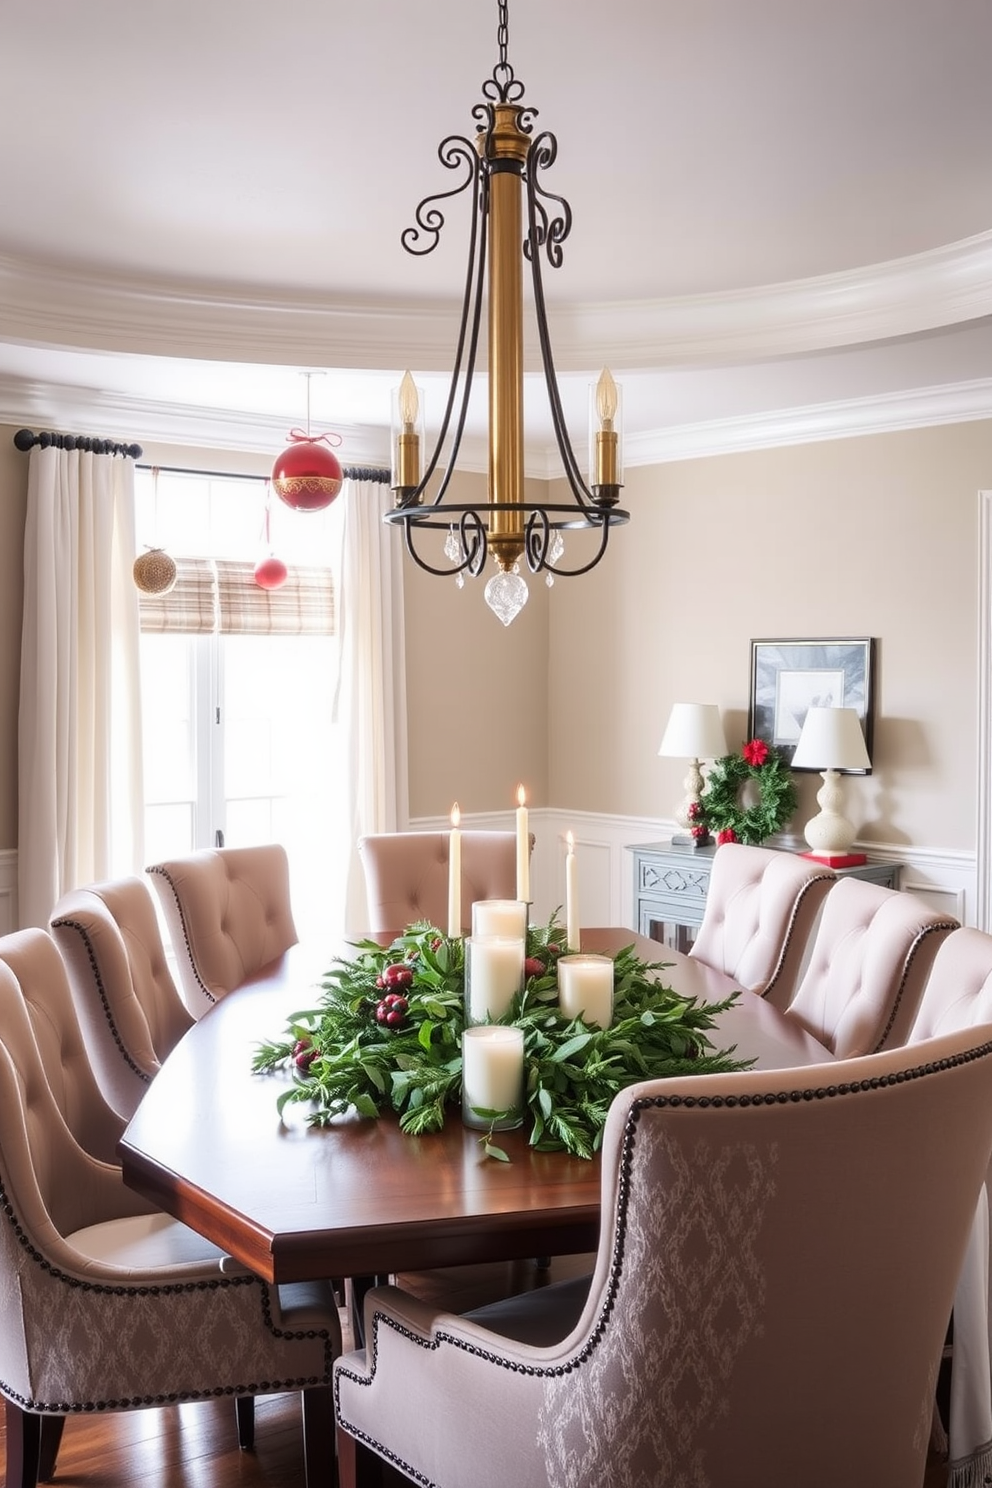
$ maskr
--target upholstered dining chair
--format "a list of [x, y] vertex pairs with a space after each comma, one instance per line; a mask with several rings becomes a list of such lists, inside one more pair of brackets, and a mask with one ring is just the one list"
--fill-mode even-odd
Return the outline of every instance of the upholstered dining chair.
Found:
[[935, 1375], [960, 1261], [992, 1144], [992, 1027], [866, 1058], [800, 1069], [681, 1078], [639, 1085], [618, 1095], [610, 1111], [602, 1145], [602, 1229], [592, 1279], [556, 1284], [460, 1317], [390, 1288], [374, 1288], [365, 1301], [367, 1348], [339, 1359], [333, 1374], [343, 1488], [374, 1483], [383, 1458], [420, 1484], [440, 1488], [471, 1488], [621, 1488], [634, 1483], [664, 1488], [689, 1481], [710, 1488], [827, 1488], [922, 1483]]
[[[255, 1394], [302, 1390], [306, 1463], [310, 1488], [333, 1481], [334, 1465], [330, 1385], [331, 1360], [340, 1350], [339, 1319], [329, 1286], [315, 1283], [274, 1289], [239, 1268], [215, 1246], [124, 1187], [119, 1169], [92, 1158], [74, 1139], [52, 1094], [19, 980], [29, 958], [37, 957], [39, 975], [44, 971], [44, 932], [38, 931], [10, 957], [7, 936], [0, 940], [0, 1388], [6, 1404], [7, 1488], [28, 1488], [52, 1476], [64, 1418], [78, 1412], [133, 1409], [228, 1394], [251, 1405]], [[239, 1413], [242, 1445], [250, 1445], [253, 1415]]]
[[126, 1124], [125, 1117], [110, 1104], [96, 1078], [84, 1040], [63, 961], [49, 933], [33, 927], [0, 938], [0, 961], [11, 973], [30, 1019], [44, 1072], [61, 1116], [76, 1141], [90, 1156], [108, 1164], [117, 1164], [117, 1146]]
[[137, 876], [69, 891], [57, 904], [50, 921], [50, 931], [64, 961], [85, 1042], [98, 1081], [110, 1105], [129, 1119], [165, 1057], [195, 1021], [183, 1001], [170, 972], [151, 889]]
[[[365, 877], [369, 919], [368, 929], [375, 935], [397, 934], [414, 921], [425, 919], [445, 929], [447, 925], [449, 833], [443, 832], [410, 832], [367, 835], [359, 840], [358, 847]], [[512, 831], [463, 831], [461, 835], [462, 897], [463, 914], [470, 914], [472, 902], [483, 899], [516, 899], [516, 837]]]
[[288, 856], [279, 843], [243, 848], [206, 849], [149, 866], [146, 870], [158, 895], [172, 943], [181, 990], [188, 1009], [197, 1019], [217, 1000], [240, 985], [299, 941], [292, 913]]
[[827, 897], [806, 970], [787, 1012], [839, 1057], [852, 1057], [904, 1043], [909, 1034], [940, 942], [958, 928], [958, 921], [933, 911], [918, 897], [853, 878], [841, 878]]
[[810, 937], [822, 905], [838, 876], [829, 868], [799, 854], [734, 843], [724, 843], [714, 855], [703, 920], [689, 954], [732, 977], [745, 988], [763, 996], [780, 1008], [787, 1007], [795, 989]]

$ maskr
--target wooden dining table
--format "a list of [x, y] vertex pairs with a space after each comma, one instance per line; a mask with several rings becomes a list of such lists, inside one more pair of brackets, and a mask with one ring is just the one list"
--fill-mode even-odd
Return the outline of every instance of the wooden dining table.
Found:
[[[417, 1137], [403, 1135], [395, 1118], [338, 1118], [326, 1128], [310, 1127], [306, 1104], [290, 1104], [279, 1116], [276, 1101], [292, 1077], [288, 1072], [252, 1074], [252, 1053], [260, 1041], [281, 1038], [289, 1015], [319, 1005], [319, 978], [334, 961], [299, 946], [215, 1006], [182, 1038], [149, 1088], [119, 1144], [125, 1183], [217, 1244], [260, 1277], [274, 1283], [338, 1276], [365, 1276], [470, 1263], [589, 1252], [599, 1243], [600, 1161], [532, 1150], [525, 1127], [498, 1135], [509, 1162], [486, 1158], [477, 1131], [466, 1128], [453, 1110], [440, 1133]], [[767, 1069], [830, 1063], [833, 1056], [794, 1021], [753, 993], [742, 992], [736, 1004], [719, 1015], [711, 1041]], [[583, 930], [582, 950], [613, 952], [631, 944], [643, 960], [664, 962], [660, 980], [682, 995], [719, 1003], [736, 989], [733, 981], [701, 962], [624, 929]]]

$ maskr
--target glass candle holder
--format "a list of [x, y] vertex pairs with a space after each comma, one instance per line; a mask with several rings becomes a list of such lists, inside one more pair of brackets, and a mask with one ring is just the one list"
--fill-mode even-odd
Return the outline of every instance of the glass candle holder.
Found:
[[470, 1026], [501, 1018], [508, 1012], [513, 998], [523, 988], [524, 974], [525, 941], [520, 937], [473, 935], [465, 940], [465, 1022]]
[[[462, 1034], [462, 1111], [464, 1125], [479, 1129], [505, 1130], [521, 1125], [523, 1117], [524, 1034], [521, 1028], [493, 1025], [467, 1027]], [[502, 1113], [495, 1117], [480, 1115], [480, 1110]]]
[[526, 939], [529, 906], [525, 900], [485, 899], [472, 904], [472, 936], [493, 936]]
[[558, 961], [558, 985], [560, 1010], [565, 1017], [571, 1019], [582, 1016], [587, 1024], [608, 1028], [612, 1022], [614, 981], [614, 965], [612, 957], [592, 954], [562, 955]]

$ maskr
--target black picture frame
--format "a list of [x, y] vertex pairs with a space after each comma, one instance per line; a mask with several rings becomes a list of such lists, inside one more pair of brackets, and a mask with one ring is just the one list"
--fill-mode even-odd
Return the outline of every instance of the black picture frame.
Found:
[[[834, 638], [826, 639], [752, 639], [748, 738], [760, 738], [776, 747], [790, 766], [806, 711], [811, 705], [854, 707], [862, 725], [868, 755], [872, 757], [873, 733], [875, 640], [871, 638]], [[843, 773], [870, 775], [871, 768]]]

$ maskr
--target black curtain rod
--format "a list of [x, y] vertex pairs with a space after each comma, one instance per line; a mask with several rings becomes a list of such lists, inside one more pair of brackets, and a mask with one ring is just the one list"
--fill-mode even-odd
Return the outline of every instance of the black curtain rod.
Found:
[[[210, 479], [224, 479], [265, 482], [271, 477], [252, 473], [245, 474], [229, 471], [215, 471], [167, 465], [156, 465], [149, 463], [138, 463], [138, 469], [203, 477]], [[343, 477], [355, 480], [365, 480], [375, 483], [387, 484], [390, 479], [390, 471], [382, 467], [360, 466], [343, 466], [342, 471]]]
[[137, 460], [143, 455], [143, 448], [137, 444], [125, 444], [106, 439], [44, 431], [37, 434], [27, 429], [21, 429], [13, 436], [13, 444], [20, 452], [26, 452], [36, 446], [43, 448], [53, 446], [71, 451], [76, 449], [99, 454], [122, 455]]
[[[36, 446], [46, 448], [52, 445], [70, 451], [75, 449], [102, 454], [125, 455], [140, 462], [144, 450], [139, 444], [124, 444], [92, 437], [44, 431], [36, 434], [27, 428], [15, 432], [13, 442], [18, 451], [25, 452]], [[270, 477], [253, 474], [242, 475], [229, 471], [215, 471], [165, 465], [155, 466], [147, 463], [138, 463], [137, 468], [218, 479], [235, 479], [263, 482]], [[344, 466], [342, 472], [344, 477], [354, 480], [385, 484], [390, 481], [390, 472], [382, 467], [362, 466]]]

